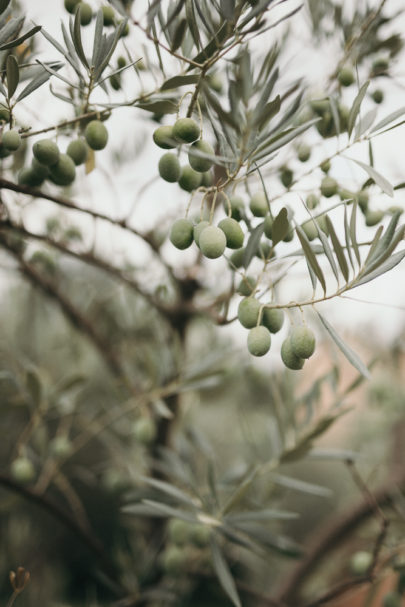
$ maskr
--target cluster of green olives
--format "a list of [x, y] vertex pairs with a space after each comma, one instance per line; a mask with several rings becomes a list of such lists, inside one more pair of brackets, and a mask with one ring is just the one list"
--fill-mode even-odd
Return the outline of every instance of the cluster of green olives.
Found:
[[168, 542], [161, 556], [162, 567], [167, 574], [172, 576], [176, 576], [183, 573], [189, 566], [192, 561], [199, 562], [204, 559], [204, 549], [208, 546], [210, 539], [211, 531], [209, 527], [203, 524], [187, 522], [181, 519], [170, 519], [168, 523]]
[[[283, 309], [262, 304], [253, 294], [241, 300], [238, 307], [238, 319], [241, 325], [249, 330], [247, 341], [248, 350], [252, 355], [260, 357], [268, 353], [271, 346], [271, 334], [279, 332], [284, 323], [284, 314]], [[305, 360], [311, 357], [315, 350], [315, 335], [306, 325], [292, 326], [288, 335], [281, 345], [281, 358], [285, 366], [292, 370], [299, 370], [303, 367]]]
[[[74, 15], [80, 9], [80, 23], [82, 26], [86, 26], [90, 24], [94, 16], [92, 8], [89, 3], [78, 0], [64, 0], [64, 5], [67, 12]], [[103, 20], [103, 24], [105, 27], [114, 26], [117, 22], [115, 12], [112, 6], [108, 5], [102, 6]], [[125, 36], [129, 33], [128, 25], [125, 27], [122, 35]]]
[[180, 118], [172, 125], [161, 125], [153, 132], [153, 139], [156, 145], [163, 149], [173, 149], [183, 144], [189, 144], [188, 153], [188, 164], [181, 166], [178, 155], [172, 152], [167, 152], [160, 158], [158, 168], [160, 176], [169, 183], [176, 183], [187, 192], [191, 192], [201, 186], [208, 187], [212, 184], [212, 176], [210, 170], [213, 164], [214, 149], [208, 142], [202, 139], [199, 125], [191, 118]]
[[68, 186], [74, 182], [76, 175], [76, 167], [85, 163], [89, 153], [89, 148], [96, 151], [104, 149], [108, 140], [108, 132], [104, 124], [99, 120], [92, 120], [87, 125], [84, 131], [84, 138], [80, 137], [71, 141], [67, 147], [66, 153], [61, 153], [57, 144], [52, 139], [46, 138], [36, 141], [33, 146], [33, 158], [30, 166], [21, 169], [18, 178], [19, 184], [34, 187], [40, 186], [46, 178], [58, 186]]

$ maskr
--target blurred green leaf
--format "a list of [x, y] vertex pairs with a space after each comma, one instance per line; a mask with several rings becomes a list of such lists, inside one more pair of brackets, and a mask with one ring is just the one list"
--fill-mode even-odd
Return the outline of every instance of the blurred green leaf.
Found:
[[238, 594], [235, 583], [228, 566], [223, 556], [219, 546], [214, 537], [211, 537], [211, 546], [212, 562], [213, 568], [223, 589], [232, 602], [237, 607], [242, 607]]
[[319, 318], [321, 322], [333, 340], [348, 360], [365, 378], [370, 379], [370, 372], [358, 356], [343, 340], [337, 333], [327, 320], [318, 312], [317, 313]]
[[354, 158], [346, 157], [357, 164], [366, 171], [369, 176], [388, 196], [393, 197], [394, 194], [393, 187], [388, 180], [384, 177], [372, 167]]
[[345, 279], [347, 281], [349, 277], [349, 270], [344, 251], [336, 234], [333, 224], [327, 214], [326, 217], [326, 226], [327, 224], [329, 234], [331, 238], [334, 249], [340, 268]]
[[175, 76], [165, 81], [160, 88], [161, 92], [162, 91], [173, 89], [191, 84], [195, 84], [199, 79], [199, 75], [195, 74], [191, 75], [183, 75]]
[[249, 267], [250, 263], [257, 251], [260, 244], [261, 238], [264, 232], [264, 221], [253, 229], [250, 235], [244, 251], [243, 258], [243, 266], [246, 270]]
[[9, 55], [7, 58], [6, 68], [8, 96], [10, 99], [13, 95], [18, 85], [19, 81], [19, 67], [16, 59], [13, 55]]
[[367, 82], [363, 84], [354, 100], [352, 107], [349, 114], [348, 123], [348, 133], [350, 137], [354, 127], [357, 117], [359, 114], [362, 102], [366, 93], [368, 87], [371, 81], [367, 81]]

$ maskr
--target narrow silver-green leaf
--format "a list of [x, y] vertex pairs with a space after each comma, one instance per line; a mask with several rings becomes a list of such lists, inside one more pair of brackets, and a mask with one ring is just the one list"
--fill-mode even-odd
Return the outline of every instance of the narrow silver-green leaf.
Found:
[[373, 124], [378, 112], [378, 108], [373, 108], [365, 114], [363, 118], [360, 116], [355, 129], [354, 139], [356, 140], [368, 130]]
[[18, 63], [14, 55], [10, 55], [7, 57], [6, 68], [7, 81], [8, 97], [10, 98], [12, 97], [18, 85], [19, 81], [19, 68]]
[[275, 218], [272, 227], [272, 241], [273, 247], [277, 244], [283, 240], [288, 233], [291, 228], [292, 230], [290, 223], [288, 219], [288, 213], [287, 208], [283, 207]]
[[350, 111], [348, 121], [348, 133], [350, 138], [352, 132], [358, 115], [360, 111], [361, 104], [363, 100], [370, 82], [371, 81], [367, 81], [367, 82], [363, 84], [359, 91], [359, 92], [354, 100], [353, 105]]
[[280, 474], [273, 474], [270, 478], [272, 481], [281, 486], [301, 492], [319, 496], [323, 497], [327, 497], [331, 495], [331, 489], [312, 483], [284, 475]]
[[21, 36], [7, 43], [3, 44], [0, 46], [0, 50], [5, 50], [19, 46], [19, 45], [27, 39], [31, 37], [36, 33], [41, 30], [41, 26], [36, 26]]
[[351, 160], [357, 164], [366, 171], [370, 178], [381, 188], [383, 192], [387, 194], [388, 196], [393, 197], [394, 193], [393, 187], [390, 182], [372, 167], [356, 159], [347, 157], [347, 158]]
[[211, 539], [211, 545], [212, 563], [214, 570], [223, 589], [232, 602], [237, 607], [242, 607], [237, 590], [236, 585], [218, 544], [213, 536]]
[[186, 0], [186, 17], [191, 34], [198, 51], [201, 47], [201, 42], [199, 29], [197, 23], [192, 0]]
[[353, 248], [357, 261], [360, 266], [361, 260], [360, 253], [357, 241], [357, 231], [356, 227], [358, 203], [356, 199], [353, 204], [351, 216], [350, 221], [350, 236]]
[[4, 48], [7, 43], [14, 45], [15, 41], [15, 36], [18, 34], [22, 27], [24, 22], [24, 16], [19, 18], [10, 18], [7, 22], [5, 26], [0, 29], [0, 51]]
[[388, 258], [389, 258], [398, 245], [404, 238], [405, 231], [405, 227], [404, 225], [399, 228], [391, 242], [387, 248], [380, 253], [367, 268], [366, 271], [367, 275], [370, 271], [371, 272], [381, 264]]
[[378, 267], [378, 268], [362, 277], [359, 281], [357, 281], [353, 288], [357, 287], [366, 283], [373, 280], [379, 276], [387, 272], [393, 268], [400, 263], [405, 256], [405, 249], [393, 255]]
[[79, 2], [78, 8], [76, 11], [74, 20], [72, 38], [77, 54], [83, 65], [89, 70], [89, 65], [83, 49], [81, 35], [81, 7]]
[[263, 234], [264, 230], [264, 222], [263, 222], [257, 226], [253, 229], [246, 245], [243, 257], [243, 268], [247, 269], [252, 259], [256, 253], [260, 244], [260, 240]]
[[198, 81], [200, 75], [194, 74], [192, 75], [181, 75], [175, 76], [165, 81], [160, 88], [161, 92], [162, 91], [173, 89], [183, 86], [194, 84]]
[[97, 63], [97, 59], [99, 56], [100, 49], [102, 45], [103, 39], [103, 12], [101, 8], [97, 11], [96, 21], [94, 34], [92, 58], [91, 61], [92, 67], [96, 67]]
[[348, 219], [347, 214], [347, 208], [345, 205], [344, 210], [344, 224], [345, 238], [346, 248], [348, 256], [351, 266], [354, 272], [354, 265], [351, 250], [352, 246], [350, 238], [350, 231]]
[[371, 132], [371, 133], [375, 133], [389, 124], [404, 114], [405, 114], [405, 106], [391, 113], [375, 125]]
[[299, 514], [294, 512], [270, 509], [263, 509], [265, 510], [251, 511], [246, 511], [225, 516], [224, 520], [230, 523], [249, 522], [279, 520], [290, 520], [294, 519], [299, 518]]
[[329, 99], [330, 107], [337, 135], [339, 136], [341, 131], [339, 112], [337, 103], [335, 97], [330, 96]]
[[4, 13], [5, 11], [8, 7], [11, 1], [12, 0], [0, 0], [0, 14]]
[[326, 214], [326, 223], [332, 242], [333, 247], [341, 270], [344, 277], [347, 282], [349, 275], [349, 270], [344, 251], [335, 231], [333, 224], [328, 216]]
[[[23, 99], [32, 93], [49, 79], [51, 75], [47, 69], [44, 69], [42, 73], [39, 74], [32, 80], [29, 83], [21, 92], [17, 98], [17, 102]], [[55, 69], [61, 69], [57, 66], [54, 66]], [[59, 65], [62, 67], [62, 64]]]
[[318, 232], [318, 236], [321, 241], [325, 254], [330, 264], [332, 270], [334, 274], [337, 281], [339, 281], [339, 277], [337, 265], [336, 265], [332, 250], [330, 246], [326, 235], [316, 222], [316, 227]]
[[319, 281], [322, 286], [324, 293], [326, 292], [326, 284], [324, 276], [309, 242], [304, 232], [300, 226], [297, 226], [296, 231], [301, 243], [302, 248], [304, 252], [306, 258], [309, 264], [317, 277]]
[[343, 340], [337, 333], [327, 320], [318, 312], [317, 313], [321, 322], [335, 343], [345, 356], [350, 363], [366, 378], [369, 379], [370, 377], [370, 372], [358, 356]]
[[364, 265], [367, 266], [367, 263], [372, 261], [385, 251], [391, 243], [395, 235], [395, 231], [400, 217], [401, 215], [401, 211], [396, 211], [393, 215], [383, 235], [379, 244], [374, 253], [374, 250], [368, 257]]
[[168, 482], [155, 479], [147, 477], [141, 477], [140, 480], [160, 491], [174, 498], [178, 501], [194, 508], [196, 508], [196, 503], [192, 498], [177, 487]]
[[364, 264], [365, 269], [369, 263], [371, 258], [375, 251], [379, 243], [383, 230], [383, 226], [379, 226], [374, 236], [370, 246], [369, 251], [366, 258]]

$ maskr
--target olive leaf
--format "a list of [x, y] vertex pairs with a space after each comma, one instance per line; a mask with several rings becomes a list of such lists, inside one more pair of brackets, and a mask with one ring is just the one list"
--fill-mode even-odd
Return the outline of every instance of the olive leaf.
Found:
[[7, 82], [8, 96], [10, 99], [13, 95], [18, 85], [19, 81], [19, 68], [18, 63], [16, 59], [13, 55], [9, 55], [7, 58], [6, 66]]

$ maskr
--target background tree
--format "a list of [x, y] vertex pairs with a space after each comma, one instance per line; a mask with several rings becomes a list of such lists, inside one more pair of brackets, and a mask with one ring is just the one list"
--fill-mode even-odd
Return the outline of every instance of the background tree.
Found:
[[[2, 464], [0, 474], [2, 519], [1, 596], [4, 604], [51, 605], [322, 605], [366, 587], [369, 605], [389, 572], [392, 587], [382, 589], [384, 605], [399, 605], [405, 589], [402, 532], [403, 447], [401, 442], [403, 389], [400, 378], [404, 340], [380, 356], [389, 375], [371, 382], [369, 401], [390, 413], [363, 475], [355, 448], [384, 421], [375, 412], [349, 447], [330, 448], [321, 437], [351, 411], [349, 398], [369, 376], [375, 360], [362, 361], [322, 313], [322, 303], [339, 298], [393, 269], [405, 257], [399, 195], [404, 183], [374, 162], [381, 156], [379, 142], [395, 136], [405, 110], [379, 111], [387, 88], [398, 85], [396, 71], [403, 54], [398, 14], [390, 1], [349, 8], [338, 2], [215, 1], [197, 0], [91, 3], [69, 0], [56, 4], [62, 29], [27, 24], [22, 4], [0, 0], [1, 244], [4, 279], [1, 388]], [[319, 56], [330, 51], [329, 72], [320, 89], [304, 56]], [[328, 359], [322, 331], [353, 367], [350, 376], [336, 353]], [[346, 513], [335, 517], [330, 506], [332, 489]], [[235, 326], [234, 339], [245, 330], [243, 351], [235, 351], [230, 326]], [[273, 365], [253, 365], [249, 356], [265, 356], [269, 351]], [[296, 33], [306, 27], [311, 45], [304, 49]], [[320, 519], [328, 520], [326, 531], [317, 531]]]

